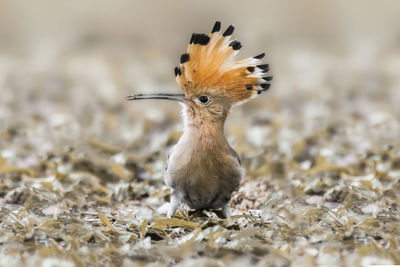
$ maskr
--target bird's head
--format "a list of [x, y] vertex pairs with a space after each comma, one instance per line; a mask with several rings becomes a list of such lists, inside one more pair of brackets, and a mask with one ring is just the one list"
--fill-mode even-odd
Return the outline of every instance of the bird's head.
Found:
[[240, 104], [252, 98], [269, 89], [272, 76], [265, 75], [269, 70], [269, 64], [261, 64], [261, 59], [266, 55], [263, 53], [254, 57], [236, 61], [235, 57], [242, 46], [237, 40], [231, 41], [231, 36], [235, 28], [231, 24], [222, 34], [220, 33], [221, 25], [217, 20], [210, 35], [193, 33], [186, 53], [182, 54], [179, 67], [175, 68], [176, 81], [185, 94], [143, 94], [128, 96], [127, 100], [148, 99], [165, 99], [178, 101], [184, 104], [186, 121], [196, 125], [202, 123], [223, 123], [231, 108], [234, 105]]

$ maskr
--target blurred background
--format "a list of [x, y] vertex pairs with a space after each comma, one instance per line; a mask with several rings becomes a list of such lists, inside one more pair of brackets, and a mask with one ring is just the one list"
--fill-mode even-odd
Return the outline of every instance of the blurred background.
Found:
[[[339, 263], [345, 259], [352, 266], [374, 263], [399, 264], [399, 244], [400, 112], [400, 0], [364, 1], [360, 0], [248, 1], [125, 1], [75, 0], [65, 1], [43, 0], [30, 1], [0, 0], [0, 207], [0, 265], [25, 262], [31, 267], [51, 254], [73, 261], [77, 266], [136, 261], [160, 261], [171, 264], [204, 256], [230, 260], [245, 258], [243, 266], [275, 261], [287, 266], [294, 262], [299, 266]], [[210, 32], [216, 20], [221, 21], [224, 29], [230, 24], [237, 26], [233, 36], [244, 44], [238, 58], [247, 58], [266, 51], [265, 63], [269, 63], [274, 77], [269, 91], [233, 110], [226, 124], [226, 137], [241, 157], [248, 176], [231, 199], [232, 215], [247, 212], [249, 216], [227, 224], [209, 215], [214, 222], [206, 227], [204, 218], [190, 217], [182, 210], [179, 216], [187, 221], [172, 228], [160, 223], [157, 209], [169, 200], [169, 192], [163, 185], [163, 171], [168, 151], [182, 133], [180, 106], [175, 103], [159, 101], [126, 102], [124, 97], [132, 93], [161, 92], [179, 92], [173, 71], [193, 32]], [[193, 221], [205, 226], [193, 244]], [[27, 261], [34, 253], [38, 262]]]
[[[192, 32], [209, 32], [217, 19], [226, 27], [230, 24], [237, 26], [234, 36], [244, 44], [240, 57], [249, 57], [265, 51], [274, 76], [273, 86], [268, 93], [234, 111], [228, 123], [242, 125], [242, 120], [249, 120], [255, 115], [247, 113], [268, 113], [274, 120], [285, 121], [287, 127], [298, 125], [295, 135], [309, 134], [317, 128], [326, 127], [339, 121], [344, 122], [351, 116], [361, 116], [362, 130], [352, 123], [352, 131], [375, 131], [377, 125], [385, 130], [370, 138], [387, 139], [393, 145], [398, 144], [398, 134], [400, 66], [400, 3], [396, 0], [375, 2], [353, 1], [259, 1], [233, 2], [229, 1], [111, 1], [52, 1], [41, 0], [33, 2], [7, 1], [1, 0], [0, 8], [0, 131], [19, 132], [20, 142], [28, 142], [37, 151], [47, 152], [65, 145], [84, 144], [90, 135], [123, 146], [133, 143], [143, 137], [145, 130], [137, 121], [149, 120], [160, 126], [169, 119], [179, 127], [179, 106], [174, 103], [154, 102], [126, 103], [123, 97], [133, 92], [178, 91], [173, 72], [181, 53], [185, 51]], [[364, 144], [367, 149], [374, 145], [371, 140]], [[11, 145], [2, 138], [1, 145], [5, 147]], [[174, 128], [170, 125], [162, 130], [167, 132]]]

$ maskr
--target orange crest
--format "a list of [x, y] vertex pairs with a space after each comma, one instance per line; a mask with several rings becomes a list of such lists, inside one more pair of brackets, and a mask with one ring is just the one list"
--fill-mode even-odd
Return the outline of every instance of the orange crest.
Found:
[[263, 53], [252, 58], [236, 61], [235, 57], [242, 46], [240, 42], [230, 40], [235, 27], [230, 25], [221, 36], [220, 32], [221, 24], [218, 20], [214, 26], [211, 35], [193, 33], [186, 53], [181, 56], [180, 61], [180, 66], [175, 68], [175, 74], [178, 84], [186, 94], [192, 95], [202, 91], [212, 89], [230, 98], [233, 104], [239, 102], [246, 100], [269, 89], [272, 76], [265, 76], [269, 69], [269, 64], [261, 64], [261, 59], [266, 55]]

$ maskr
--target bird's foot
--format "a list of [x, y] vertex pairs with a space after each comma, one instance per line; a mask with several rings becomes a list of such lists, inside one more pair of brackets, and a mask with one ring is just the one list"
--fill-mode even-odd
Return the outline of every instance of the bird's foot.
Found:
[[157, 210], [158, 213], [161, 214], [165, 215], [167, 214], [169, 209], [170, 203], [164, 203], [164, 204], [160, 206]]
[[168, 212], [167, 211], [167, 216], [168, 218], [172, 218], [174, 215], [179, 205], [179, 201], [178, 200], [174, 194], [171, 195], [171, 200], [170, 200]]
[[225, 218], [229, 218], [230, 216], [230, 204], [228, 203], [224, 205], [222, 209], [222, 214], [224, 217]]

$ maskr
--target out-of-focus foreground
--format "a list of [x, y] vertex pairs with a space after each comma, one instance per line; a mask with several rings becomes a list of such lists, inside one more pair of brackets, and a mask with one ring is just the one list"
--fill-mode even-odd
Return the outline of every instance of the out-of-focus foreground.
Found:
[[[332, 265], [400, 264], [400, 149], [400, 107], [400, 1], [379, 1], [367, 4], [363, 1], [246, 1], [235, 3], [228, 1], [94, 1], [57, 3], [49, 0], [31, 2], [0, 1], [0, 265], [85, 266], [116, 266], [147, 263], [189, 266], [246, 266], [250, 265], [299, 266]], [[246, 178], [232, 199], [232, 218], [221, 220], [212, 212], [193, 214], [181, 209], [176, 219], [167, 219], [156, 211], [169, 200], [169, 192], [162, 183], [166, 155], [181, 133], [180, 107], [176, 104], [155, 101], [127, 103], [123, 97], [133, 92], [179, 92], [172, 70], [178, 63], [179, 55], [185, 51], [192, 32], [209, 32], [215, 20], [221, 20], [224, 26], [236, 24], [234, 36], [244, 44], [240, 57], [249, 57], [265, 51], [274, 76], [271, 90], [257, 99], [234, 109], [225, 129], [230, 143], [238, 151], [247, 170]]]

